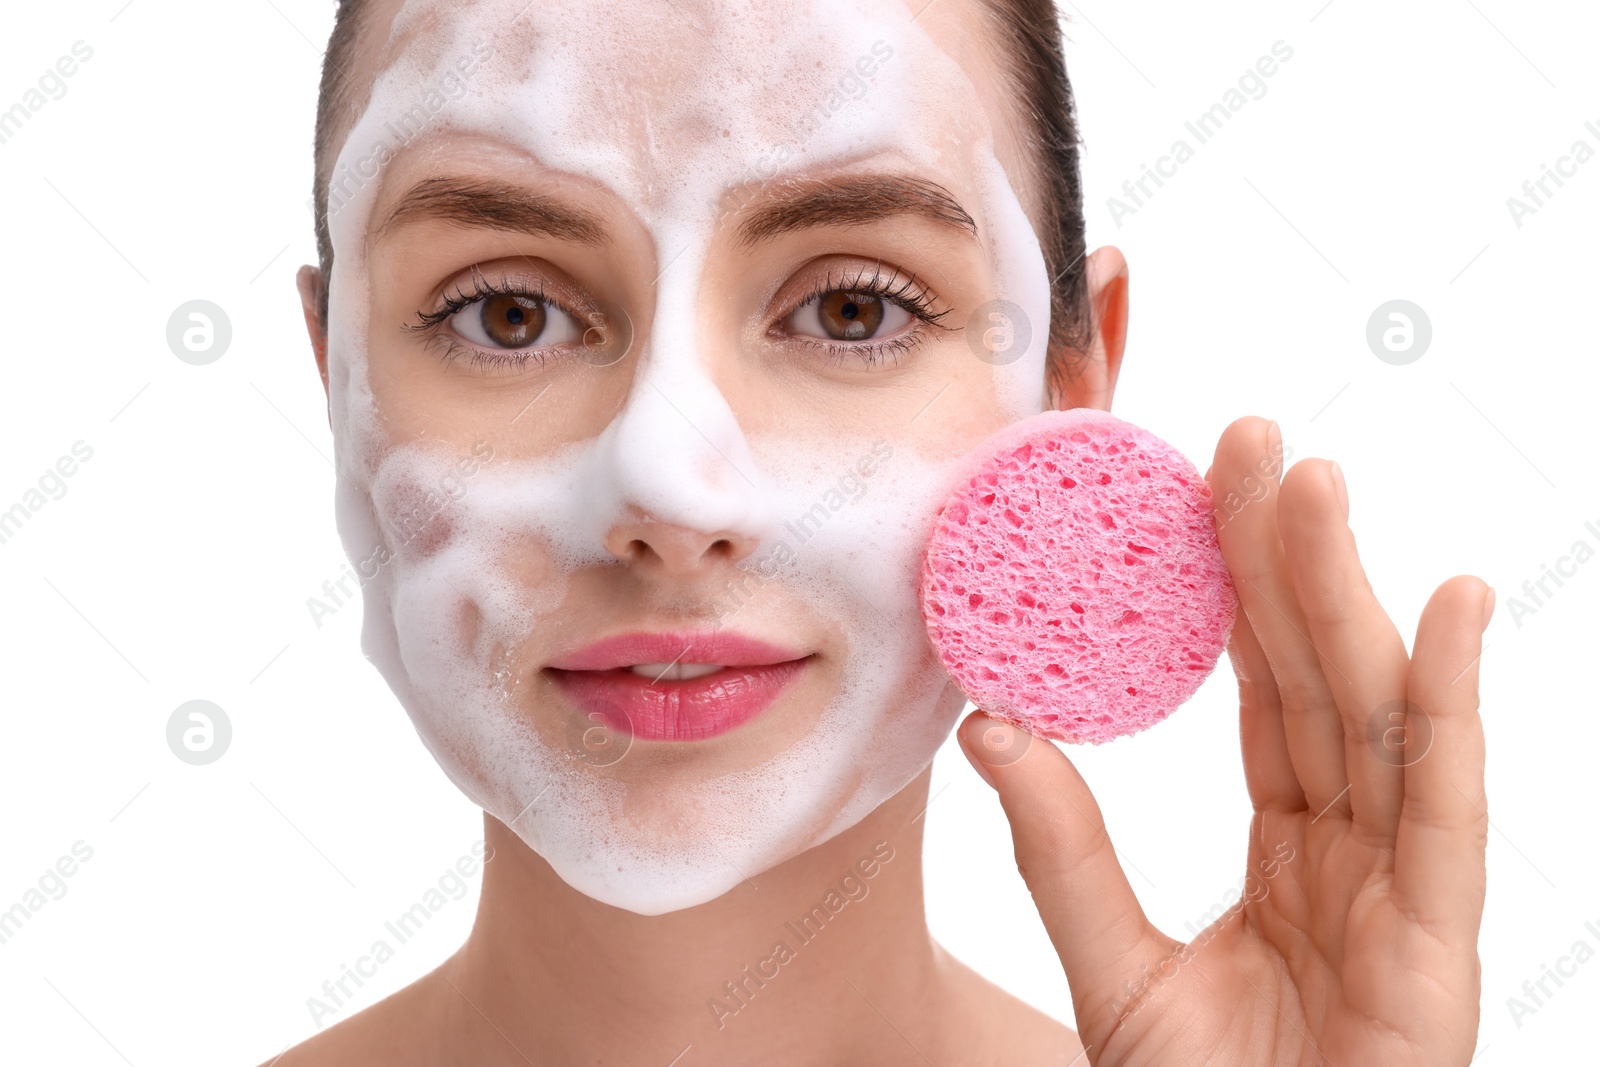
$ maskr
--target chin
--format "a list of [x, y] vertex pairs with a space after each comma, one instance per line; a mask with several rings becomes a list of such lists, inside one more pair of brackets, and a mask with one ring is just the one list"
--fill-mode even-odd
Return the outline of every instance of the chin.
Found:
[[[730, 770], [704, 771], [696, 761], [696, 746], [718, 745], [739, 752], [740, 732], [759, 725], [759, 719], [709, 741], [674, 742], [672, 775], [655, 774], [649, 756], [627, 751], [613, 763], [599, 767], [549, 739], [486, 670], [428, 662], [425, 654], [449, 655], [430, 642], [380, 641], [373, 660], [402, 668], [389, 680], [432, 754], [459, 789], [509, 828], [572, 888], [603, 903], [642, 915], [657, 915], [706, 904], [746, 884], [760, 885], [761, 875], [856, 825], [923, 772], [953, 727], [964, 702], [923, 652], [924, 637], [900, 631], [878, 635], [877, 642], [907, 653], [888, 661], [882, 647], [850, 659], [831, 698], [818, 708], [774, 707], [770, 714], [802, 715], [813, 724], [793, 744]], [[439, 684], [440, 677], [481, 679], [480, 685]], [[886, 829], [886, 836], [917, 831], [910, 823]]]

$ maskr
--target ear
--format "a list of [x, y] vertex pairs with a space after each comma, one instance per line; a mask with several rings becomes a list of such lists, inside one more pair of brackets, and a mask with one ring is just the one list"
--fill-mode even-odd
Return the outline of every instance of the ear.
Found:
[[329, 394], [329, 379], [327, 361], [327, 338], [320, 320], [320, 310], [323, 282], [319, 268], [303, 264], [297, 275], [297, 286], [301, 297], [303, 314], [321, 379], [329, 406], [328, 415], [331, 428], [331, 398]]
[[1106, 245], [1094, 251], [1086, 260], [1086, 277], [1092, 326], [1088, 347], [1084, 350], [1070, 349], [1052, 352], [1049, 397], [1051, 408], [1061, 410], [1076, 407], [1090, 407], [1109, 411], [1125, 348], [1128, 316], [1128, 265], [1119, 249]]

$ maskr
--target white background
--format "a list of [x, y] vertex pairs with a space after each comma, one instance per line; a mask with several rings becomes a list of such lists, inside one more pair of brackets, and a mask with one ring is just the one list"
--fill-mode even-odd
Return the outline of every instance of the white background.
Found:
[[[79, 839], [94, 855], [0, 952], [0, 1058], [16, 1063], [253, 1064], [312, 1032], [306, 1002], [480, 837], [480, 815], [441, 774], [378, 674], [359, 654], [357, 606], [315, 627], [304, 604], [343, 564], [332, 516], [331, 440], [292, 282], [298, 264], [312, 261], [311, 136], [321, 51], [332, 21], [329, 0], [107, 0], [12, 6], [0, 45], [0, 108], [9, 107], [80, 38], [93, 56], [0, 152], [8, 345], [0, 403], [0, 511], [11, 506], [80, 438], [94, 454], [0, 553], [5, 689], [0, 909], [11, 906]], [[1590, 1061], [1600, 961], [1590, 963], [1518, 1027], [1505, 1002], [1600, 922], [1593, 795], [1600, 560], [1583, 567], [1538, 611], [1514, 620], [1508, 601], [1581, 538], [1600, 548], [1596, 434], [1597, 159], [1517, 227], [1505, 201], [1582, 138], [1600, 150], [1595, 7], [1486, 0], [1306, 0], [1225, 4], [1069, 3], [1069, 65], [1080, 101], [1091, 244], [1117, 243], [1132, 262], [1133, 323], [1116, 411], [1176, 443], [1204, 470], [1221, 428], [1243, 413], [1276, 417], [1295, 456], [1334, 456], [1348, 473], [1352, 521], [1373, 583], [1408, 641], [1429, 592], [1452, 573], [1481, 574], [1500, 594], [1482, 666], [1491, 823], [1479, 1064]], [[1167, 724], [1103, 749], [1071, 751], [1097, 793], [1132, 881], [1153, 919], [1172, 935], [1238, 892], [1248, 818], [1230, 673], [1224, 668]], [[1070, 1023], [1067, 988], [1014, 866], [999, 805], [950, 744], [936, 759], [927, 856], [931, 926], [950, 950], [1005, 986]], [[1294, 58], [1144, 206], [1117, 226], [1106, 203], [1281, 39]], [[423, 974], [461, 943], [472, 920], [477, 882], [363, 988], [362, 1007]], [[172, 756], [163, 732], [174, 707], [196, 697], [218, 702], [233, 720], [233, 745], [218, 764], [192, 768]], [[1394, 297], [1416, 301], [1432, 319], [1432, 348], [1407, 367], [1380, 363], [1364, 341], [1368, 315]], [[225, 358], [200, 368], [176, 360], [164, 340], [171, 311], [197, 297], [223, 306], [235, 333]]]

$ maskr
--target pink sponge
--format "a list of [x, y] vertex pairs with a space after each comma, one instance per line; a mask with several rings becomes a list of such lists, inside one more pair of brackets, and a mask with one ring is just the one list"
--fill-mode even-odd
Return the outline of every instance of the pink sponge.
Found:
[[991, 715], [1041, 736], [1096, 744], [1152, 726], [1190, 697], [1216, 665], [1233, 623], [1237, 600], [1218, 545], [1208, 484], [1181, 453], [1151, 433], [1095, 409], [1047, 412], [1009, 427], [980, 449], [981, 465], [960, 485], [937, 519], [923, 569], [922, 604], [929, 635], [945, 667], [976, 705]]

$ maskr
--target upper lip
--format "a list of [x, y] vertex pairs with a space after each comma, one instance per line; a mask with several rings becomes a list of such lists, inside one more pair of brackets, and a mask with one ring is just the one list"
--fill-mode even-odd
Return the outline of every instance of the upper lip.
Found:
[[717, 630], [626, 633], [602, 639], [556, 657], [547, 665], [553, 669], [573, 671], [599, 671], [626, 668], [642, 664], [712, 664], [730, 667], [750, 667], [769, 666], [804, 658], [805, 653], [800, 653], [738, 634]]

